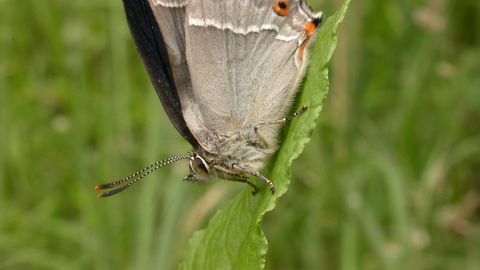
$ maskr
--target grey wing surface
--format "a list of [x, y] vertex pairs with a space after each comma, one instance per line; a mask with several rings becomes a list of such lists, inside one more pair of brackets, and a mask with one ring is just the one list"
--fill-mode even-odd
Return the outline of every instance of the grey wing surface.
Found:
[[[300, 46], [307, 38], [303, 27], [314, 18], [314, 14], [305, 11], [298, 0], [291, 0], [290, 12], [285, 16], [280, 16], [272, 10], [273, 0], [236, 1], [200, 0], [191, 0], [186, 9], [186, 24], [185, 29], [186, 55], [192, 83], [192, 90], [187, 93], [179, 93], [187, 125], [200, 144], [208, 144], [209, 139], [241, 129], [281, 118], [290, 105], [295, 93], [295, 85], [303, 66], [301, 58], [298, 53]], [[202, 145], [208, 149], [210, 145]]]
[[[123, 0], [125, 10], [129, 27], [138, 51], [153, 85], [169, 118], [174, 126], [183, 137], [194, 147], [198, 145], [197, 141], [188, 128], [183, 118], [181, 105], [171, 65], [172, 59], [169, 59], [169, 52], [168, 43], [175, 39], [175, 30], [170, 26], [171, 31], [160, 28], [158, 22], [155, 12], [148, 0]], [[176, 21], [184, 21], [184, 9], [174, 9], [164, 14], [171, 20], [169, 23], [174, 25]], [[172, 46], [184, 49], [184, 42], [180, 38], [178, 46]]]

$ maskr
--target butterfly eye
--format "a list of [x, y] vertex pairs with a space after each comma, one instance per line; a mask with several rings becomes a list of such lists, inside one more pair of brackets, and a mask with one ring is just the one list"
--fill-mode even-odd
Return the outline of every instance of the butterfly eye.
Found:
[[285, 16], [289, 13], [290, 9], [290, 5], [289, 1], [285, 0], [281, 1], [277, 1], [273, 4], [273, 8], [276, 13], [281, 16]]
[[192, 157], [190, 161], [190, 170], [192, 174], [192, 175], [196, 175], [204, 177], [208, 177], [209, 172], [208, 165], [203, 158], [199, 156], [194, 156], [196, 157]]

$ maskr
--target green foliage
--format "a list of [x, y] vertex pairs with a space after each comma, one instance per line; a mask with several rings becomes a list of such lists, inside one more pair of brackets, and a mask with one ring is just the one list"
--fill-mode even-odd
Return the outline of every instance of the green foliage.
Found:
[[[310, 141], [304, 151], [292, 165], [292, 179], [288, 190], [264, 218], [261, 226], [268, 240], [268, 251], [265, 256], [265, 269], [480, 269], [479, 176], [480, 160], [480, 31], [480, 7], [477, 0], [401, 1], [353, 0], [338, 32], [338, 44], [329, 67], [330, 91]], [[21, 5], [14, 1], [0, 1], [0, 269], [175, 269], [182, 260], [193, 232], [206, 226], [218, 210], [225, 210], [229, 201], [248, 192], [242, 184], [220, 181], [204, 186], [194, 185], [180, 181], [188, 171], [187, 164], [180, 162], [156, 172], [120, 195], [98, 200], [94, 185], [120, 179], [157, 160], [189, 151], [189, 146], [177, 133], [167, 119], [139, 60], [125, 22], [121, 0], [87, 0], [78, 2], [54, 0], [24, 0]], [[309, 4], [329, 17], [340, 8], [340, 2], [322, 2], [310, 0]], [[315, 110], [306, 113], [286, 126], [293, 131], [315, 117]], [[244, 217], [248, 223], [269, 207], [265, 204], [257, 213]], [[275, 176], [275, 167], [266, 172], [273, 181], [289, 179]], [[306, 103], [311, 97], [305, 94], [297, 104], [297, 109]], [[247, 198], [261, 201], [267, 194], [260, 193]], [[253, 225], [253, 235], [261, 234], [260, 228]], [[311, 134], [307, 131], [299, 137], [298, 143]], [[262, 248], [257, 253], [262, 261]]]

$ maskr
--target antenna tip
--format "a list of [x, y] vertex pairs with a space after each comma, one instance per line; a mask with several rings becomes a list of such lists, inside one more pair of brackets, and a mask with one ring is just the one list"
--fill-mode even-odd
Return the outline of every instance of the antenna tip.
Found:
[[103, 195], [102, 197], [103, 194], [101, 194], [96, 197], [98, 198], [103, 198]]
[[97, 185], [96, 187], [95, 185], [95, 190], [99, 190], [103, 188], [99, 185]]

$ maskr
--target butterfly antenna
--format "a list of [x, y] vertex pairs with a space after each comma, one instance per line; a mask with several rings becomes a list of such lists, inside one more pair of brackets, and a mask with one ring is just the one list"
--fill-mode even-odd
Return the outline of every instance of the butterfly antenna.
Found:
[[151, 173], [159, 168], [182, 159], [188, 159], [192, 157], [189, 155], [183, 155], [174, 157], [159, 161], [121, 180], [110, 183], [95, 186], [95, 190], [107, 189], [118, 186], [127, 181], [142, 173], [142, 175], [134, 180], [123, 186], [119, 188], [100, 194], [98, 198], [108, 197], [116, 194], [126, 189], [138, 181]]

